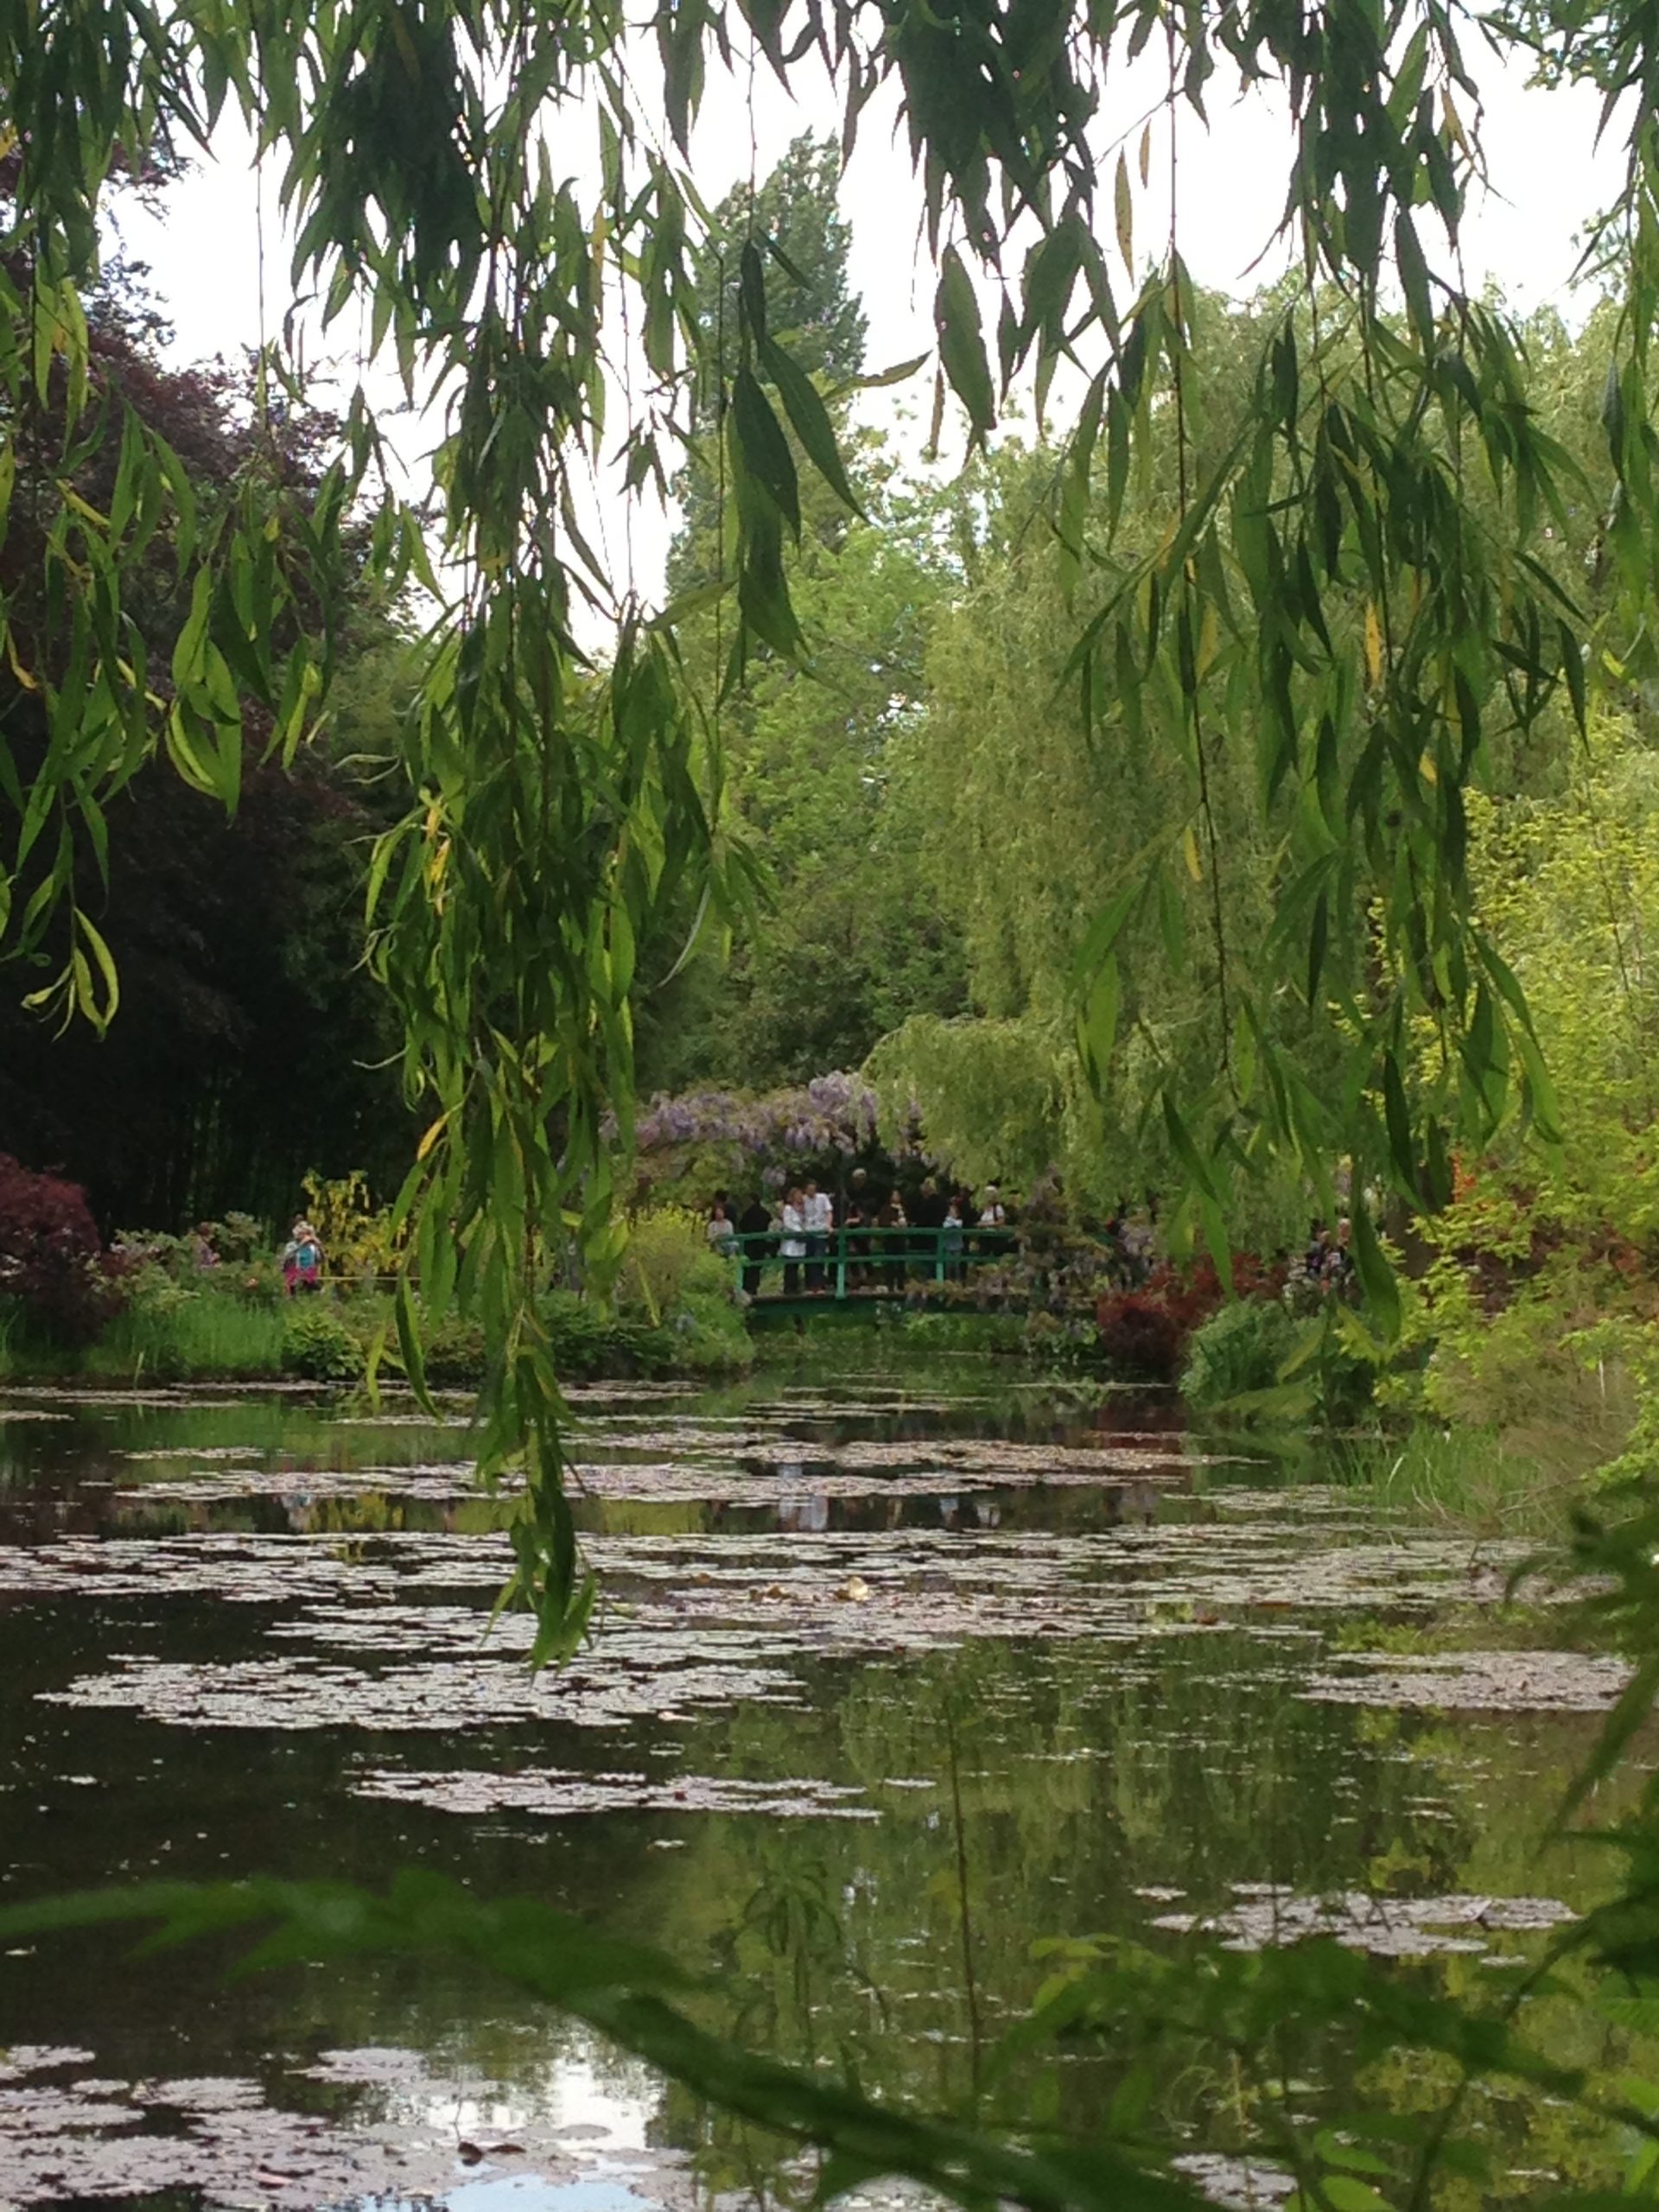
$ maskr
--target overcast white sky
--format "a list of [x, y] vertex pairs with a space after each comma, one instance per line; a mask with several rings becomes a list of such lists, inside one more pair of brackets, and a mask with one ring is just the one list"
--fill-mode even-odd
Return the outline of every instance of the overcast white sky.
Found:
[[[1472, 283], [1496, 278], [1517, 308], [1553, 302], [1572, 316], [1571, 283], [1579, 227], [1616, 192], [1622, 168], [1617, 130], [1598, 156], [1593, 143], [1600, 102], [1590, 89], [1528, 90], [1521, 70], [1502, 65], [1471, 39], [1466, 55], [1486, 107], [1480, 132], [1493, 183], [1465, 229], [1465, 266]], [[184, 358], [207, 358], [256, 344], [261, 329], [256, 187], [246, 138], [227, 128], [219, 155], [169, 194], [160, 221], [129, 207], [119, 219], [123, 242], [151, 266]], [[1287, 136], [1283, 118], [1262, 95], [1229, 104], [1217, 78], [1210, 86], [1211, 131], [1185, 116], [1180, 123], [1180, 238], [1185, 261], [1199, 283], [1245, 294], [1274, 268], [1252, 269], [1271, 236], [1282, 202]], [[853, 232], [851, 276], [869, 317], [869, 365], [875, 370], [931, 346], [932, 280], [918, 252], [918, 200], [894, 98], [867, 108], [842, 195]], [[693, 145], [693, 169], [702, 199], [710, 206], [750, 171], [751, 113], [760, 176], [803, 129], [839, 134], [840, 111], [830, 93], [789, 99], [764, 66], [735, 81], [714, 74]], [[1161, 67], [1147, 57], [1120, 79], [1103, 136], [1138, 131], [1138, 118], [1159, 97]], [[265, 328], [275, 335], [289, 304], [286, 247], [276, 224], [274, 175], [266, 175]], [[649, 597], [658, 594], [671, 518], [644, 514], [632, 530], [636, 584]], [[1136, 211], [1136, 257], [1154, 253], [1168, 228], [1165, 138], [1154, 161], [1150, 188]], [[869, 396], [866, 410], [875, 418], [925, 412], [931, 386], [922, 378], [907, 391]], [[414, 423], [401, 425], [395, 441], [417, 475], [425, 440]], [[614, 502], [601, 493], [598, 507], [615, 560], [623, 551]], [[355, 319], [348, 311], [327, 342], [338, 350], [355, 344]]]

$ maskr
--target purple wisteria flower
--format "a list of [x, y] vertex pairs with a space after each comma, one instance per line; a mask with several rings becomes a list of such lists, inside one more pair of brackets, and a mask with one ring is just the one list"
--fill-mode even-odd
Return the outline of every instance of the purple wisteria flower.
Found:
[[802, 1159], [831, 1154], [849, 1156], [874, 1140], [877, 1120], [876, 1093], [857, 1075], [836, 1070], [806, 1083], [752, 1098], [709, 1087], [672, 1096], [658, 1094], [637, 1120], [637, 1144], [641, 1155], [660, 1154], [683, 1147], [724, 1147], [733, 1154], [733, 1172], [741, 1172], [741, 1160], [774, 1163], [779, 1153]]

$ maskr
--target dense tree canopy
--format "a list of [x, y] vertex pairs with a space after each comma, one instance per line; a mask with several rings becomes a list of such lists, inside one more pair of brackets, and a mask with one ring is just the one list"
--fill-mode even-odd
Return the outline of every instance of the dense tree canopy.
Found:
[[[809, 653], [804, 661], [765, 655], [723, 712], [728, 834], [740, 840], [758, 872], [754, 903], [732, 915], [724, 944], [711, 937], [660, 1017], [647, 1003], [642, 1072], [649, 1084], [671, 1089], [705, 1077], [758, 1089], [861, 1063], [883, 1034], [914, 1011], [959, 1012], [964, 1003], [959, 940], [931, 901], [921, 864], [921, 829], [930, 801], [907, 790], [906, 735], [923, 709], [930, 624], [953, 592], [956, 577], [937, 543], [941, 503], [897, 481], [878, 440], [863, 439], [855, 453], [867, 516], [821, 533], [812, 513], [788, 573]], [[713, 650], [708, 617], [690, 627], [688, 648]]]
[[[1163, 1101], [1201, 1096], [1213, 1063], [1228, 948], [1273, 947], [1297, 925], [1285, 835], [1295, 818], [1262, 816], [1259, 793], [1274, 774], [1273, 722], [1250, 665], [1217, 626], [1198, 641], [1196, 671], [1233, 737], [1205, 760], [1148, 743], [1145, 690], [1128, 683], [1107, 688], [1088, 727], [1059, 704], [1081, 619], [1111, 600], [1145, 550], [1179, 529], [1180, 461], [1172, 436], [1151, 442], [1114, 537], [1117, 556], [1067, 589], [1039, 526], [1064, 449], [1006, 444], [963, 482], [952, 538], [961, 579], [934, 611], [918, 714], [903, 745], [907, 784], [931, 795], [922, 836], [928, 909], [961, 938], [973, 1020], [913, 1019], [880, 1047], [877, 1065], [898, 1100], [918, 1099], [934, 1139], [970, 1173], [1033, 1173], [1052, 1162], [1083, 1198], [1104, 1208], [1149, 1185], [1168, 1191], [1192, 1181]], [[1538, 544], [1538, 570], [1605, 623], [1615, 617], [1600, 530], [1614, 487], [1595, 410], [1606, 317], [1598, 313], [1576, 340], [1548, 313], [1523, 327], [1535, 410], [1573, 486]], [[1262, 1051], [1282, 1054], [1317, 1112], [1354, 1079], [1346, 1046], [1363, 1001], [1326, 962], [1332, 937], [1371, 927], [1373, 887], [1317, 863], [1300, 885], [1323, 904], [1325, 921], [1306, 944], [1307, 969], [1257, 997], [1235, 1043], [1242, 1060]], [[1199, 457], [1236, 440], [1254, 404], [1249, 376], [1265, 328], [1282, 327], [1283, 296], [1270, 292], [1245, 305], [1193, 296], [1192, 359], [1205, 410], [1192, 434]], [[1489, 804], [1556, 791], [1572, 774], [1581, 745], [1569, 699], [1522, 722], [1502, 715], [1502, 678], [1472, 704], [1491, 722], [1472, 765]], [[1246, 1235], [1287, 1240], [1308, 1211], [1309, 1180], [1260, 1165], [1235, 1185], [1230, 1217]], [[1469, 1086], [1446, 1105], [1445, 1065], [1425, 1053], [1402, 1065], [1398, 1090], [1408, 1114], [1427, 1107], [1478, 1144], [1502, 1119], [1497, 1103]], [[1080, 917], [1108, 912], [1126, 891], [1103, 1013], [1097, 1003], [1078, 1036]], [[1343, 820], [1344, 778], [1332, 730], [1324, 729], [1303, 808], [1327, 828]], [[1363, 636], [1376, 613], [1363, 591], [1331, 589], [1321, 614], [1332, 635]], [[1416, 1160], [1413, 1200], [1445, 1199], [1452, 1141], [1430, 1133], [1433, 1158]], [[1216, 533], [1224, 556], [1243, 561], [1254, 518], [1235, 508]], [[1090, 1084], [1091, 1018], [1113, 1035], [1112, 1061]], [[1481, 902], [1494, 953], [1512, 968], [1499, 907]], [[1471, 486], [1469, 501], [1478, 526], [1497, 529], [1491, 496]], [[1326, 350], [1327, 375], [1353, 367], [1334, 340]], [[1308, 321], [1340, 313], [1335, 298], [1296, 311]], [[1099, 493], [1077, 509], [1085, 531], [1095, 527]], [[1215, 823], [1213, 851], [1200, 842], [1198, 819]]]
[[[167, 1223], [241, 1207], [274, 1214], [293, 1204], [306, 1170], [372, 1164], [390, 1180], [401, 1174], [410, 1133], [385, 1064], [397, 1047], [388, 1007], [363, 970], [362, 890], [372, 838], [392, 817], [360, 777], [336, 764], [376, 738], [360, 709], [370, 670], [395, 692], [397, 649], [386, 612], [348, 542], [331, 602], [311, 613], [350, 637], [358, 667], [336, 696], [334, 725], [284, 767], [266, 759], [270, 721], [252, 709], [227, 723], [210, 768], [183, 728], [169, 732], [170, 761], [135, 754], [110, 781], [87, 838], [76, 844], [46, 825], [22, 856], [14, 897], [32, 899], [64, 867], [73, 907], [118, 954], [122, 1018], [104, 1029], [73, 1020], [74, 969], [52, 969], [70, 948], [61, 915], [0, 1000], [0, 1148], [67, 1173], [87, 1187], [105, 1224]], [[137, 270], [118, 264], [88, 296], [87, 367], [100, 407], [130, 424], [122, 440], [82, 439], [73, 495], [100, 511], [112, 505], [128, 439], [164, 441], [200, 527], [211, 531], [252, 474], [278, 498], [312, 499], [339, 424], [314, 408], [284, 406], [261, 428], [252, 381], [222, 365], [180, 367], [167, 356], [163, 315]], [[20, 674], [52, 659], [58, 609], [41, 594], [42, 543], [32, 529], [60, 482], [68, 428], [60, 391], [16, 428], [10, 449], [17, 518], [3, 547], [14, 671], [0, 693], [0, 725], [17, 783], [40, 789], [53, 735], [40, 690]], [[156, 531], [128, 573], [126, 616], [139, 659], [166, 665], [193, 614], [171, 539]]]

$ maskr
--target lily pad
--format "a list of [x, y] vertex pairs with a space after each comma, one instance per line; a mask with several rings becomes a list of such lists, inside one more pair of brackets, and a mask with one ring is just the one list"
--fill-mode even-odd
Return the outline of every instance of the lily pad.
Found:
[[1344, 1671], [1317, 1674], [1301, 1694], [1318, 1702], [1487, 1712], [1600, 1711], [1611, 1707], [1629, 1681], [1631, 1669], [1615, 1657], [1561, 1650], [1495, 1650], [1418, 1655], [1362, 1652], [1344, 1655]]
[[1468, 1895], [1403, 1898], [1353, 1891], [1315, 1897], [1272, 1885], [1237, 1885], [1233, 1905], [1212, 1915], [1168, 1913], [1154, 1917], [1153, 1926], [1169, 1931], [1219, 1936], [1223, 1949], [1250, 1952], [1315, 1937], [1330, 1937], [1344, 1947], [1385, 1957], [1416, 1958], [1434, 1954], [1484, 1955], [1492, 1948], [1488, 1939], [1496, 1934], [1544, 1932], [1576, 1917], [1567, 1906], [1553, 1899]]
[[477, 1770], [435, 1772], [375, 1769], [365, 1770], [351, 1785], [355, 1794], [471, 1816], [510, 1812], [558, 1820], [584, 1814], [631, 1811], [676, 1815], [694, 1812], [760, 1814], [774, 1818], [820, 1817], [874, 1821], [880, 1812], [863, 1802], [861, 1788], [800, 1778], [760, 1782], [740, 1777], [675, 1774], [653, 1779], [634, 1773], [549, 1771], [511, 1774]]

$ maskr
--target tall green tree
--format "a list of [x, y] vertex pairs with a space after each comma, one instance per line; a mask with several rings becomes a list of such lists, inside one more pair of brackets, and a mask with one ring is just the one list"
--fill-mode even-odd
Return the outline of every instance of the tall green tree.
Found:
[[[933, 541], [934, 511], [898, 486], [884, 438], [850, 429], [848, 395], [864, 363], [865, 315], [849, 282], [849, 227], [838, 210], [839, 151], [808, 134], [756, 188], [745, 183], [721, 202], [697, 261], [696, 305], [700, 367], [693, 400], [697, 434], [677, 483], [683, 516], [670, 561], [671, 588], [684, 594], [724, 572], [734, 516], [721, 457], [722, 400], [743, 345], [741, 264], [745, 245], [761, 258], [767, 327], [823, 391], [863, 515], [812, 474], [797, 440], [800, 533], [785, 564], [804, 648], [798, 657], [759, 650], [729, 684], [731, 625], [719, 608], [690, 615], [683, 629], [685, 654], [718, 706], [728, 834], [756, 861], [755, 896], [706, 935], [701, 955], [641, 1007], [641, 1076], [648, 1087], [677, 1090], [704, 1078], [762, 1090], [861, 1062], [879, 1036], [910, 1011], [958, 1006], [962, 980], [953, 934], [938, 929], [922, 894], [917, 842], [890, 793], [893, 740], [919, 708], [927, 620], [951, 579]], [[677, 962], [684, 939], [670, 937], [659, 957]]]
[[[880, 1036], [913, 1013], [955, 1014], [964, 1005], [960, 931], [929, 895], [922, 831], [928, 801], [905, 791], [906, 731], [924, 709], [927, 640], [935, 614], [956, 589], [956, 572], [938, 543], [938, 502], [897, 483], [879, 439], [867, 435], [857, 450], [867, 515], [833, 534], [807, 528], [789, 574], [807, 651], [802, 661], [763, 656], [723, 709], [728, 835], [741, 841], [756, 862], [755, 895], [708, 944], [663, 1006], [642, 1007], [642, 1073], [651, 1087], [677, 1090], [702, 1079], [760, 1090], [861, 1064]], [[706, 618], [692, 634], [708, 643]]]
[[[852, 230], [839, 208], [840, 154], [833, 140], [807, 132], [794, 139], [783, 158], [761, 181], [746, 181], [720, 201], [695, 257], [689, 308], [696, 334], [690, 401], [691, 435], [687, 459], [674, 484], [683, 516], [668, 564], [671, 591], [681, 593], [725, 572], [721, 562], [728, 479], [721, 450], [726, 431], [726, 403], [734, 374], [749, 348], [742, 307], [741, 273], [746, 245], [762, 254], [767, 330], [798, 367], [832, 395], [850, 385], [864, 369], [868, 324], [861, 302], [851, 288], [849, 270]], [[834, 528], [839, 510], [821, 509], [820, 528]]]
[[[1370, 881], [1335, 868], [1297, 871], [1296, 815], [1264, 818], [1259, 800], [1276, 773], [1272, 704], [1259, 687], [1259, 654], [1213, 617], [1192, 640], [1202, 728], [1227, 734], [1185, 750], [1153, 740], [1159, 699], [1123, 665], [1099, 671], [1088, 720], [1056, 710], [1083, 622], [1096, 626], [1181, 521], [1183, 443], [1198, 474], [1211, 472], [1249, 429], [1263, 332], [1285, 327], [1282, 288], [1241, 306], [1195, 291], [1190, 305], [1192, 392], [1183, 441], [1166, 416], [1111, 521], [1109, 480], [1076, 508], [1080, 539], [1094, 551], [1069, 588], [1042, 527], [1065, 449], [1004, 446], [965, 480], [953, 528], [963, 585], [935, 620], [920, 713], [904, 740], [911, 781], [932, 795], [925, 842], [931, 905], [962, 933], [972, 1017], [912, 1020], [883, 1044], [876, 1063], [896, 1107], [919, 1096], [932, 1138], [970, 1174], [1036, 1174], [1052, 1164], [1082, 1196], [1103, 1205], [1151, 1185], [1198, 1192], [1163, 1103], [1200, 1094], [1218, 1059], [1237, 1050], [1230, 1077], [1247, 1090], [1261, 1052], [1286, 1054], [1313, 1101], [1338, 1095], [1345, 1077], [1340, 1033], [1368, 988], [1324, 966], [1332, 944], [1366, 931]], [[1534, 558], [1557, 593], [1611, 619], [1604, 522], [1613, 489], [1596, 414], [1599, 314], [1576, 343], [1551, 314], [1525, 326], [1536, 414], [1560, 461], [1563, 489]], [[1579, 743], [1568, 698], [1527, 718], [1514, 714], [1510, 674], [1500, 659], [1464, 693], [1480, 732], [1477, 777], [1490, 798], [1554, 790], [1570, 774]], [[1274, 944], [1298, 887], [1320, 921], [1300, 985], [1255, 998], [1238, 950]], [[1239, 1178], [1231, 1216], [1245, 1233], [1280, 1242], [1310, 1201], [1294, 1173]], [[1334, 822], [1364, 756], [1325, 722], [1313, 768], [1319, 821]], [[1326, 633], [1382, 653], [1378, 607], [1357, 582], [1325, 595]], [[1228, 589], [1262, 550], [1255, 503], [1236, 500], [1211, 540]], [[1351, 333], [1325, 342], [1321, 373], [1333, 396], [1364, 373]], [[1112, 915], [1109, 957], [1102, 969], [1080, 968], [1081, 916]], [[1432, 1112], [1446, 1090], [1420, 1065], [1402, 1069], [1395, 1100]], [[1292, 329], [1303, 343], [1342, 309], [1335, 296], [1293, 303]], [[1503, 528], [1491, 486], [1470, 482], [1465, 497], [1475, 528]], [[1444, 1202], [1450, 1154], [1443, 1137], [1415, 1195]], [[1458, 1099], [1455, 1119], [1472, 1126], [1487, 1109], [1474, 1095]], [[1294, 487], [1276, 475], [1268, 484], [1267, 512]]]

